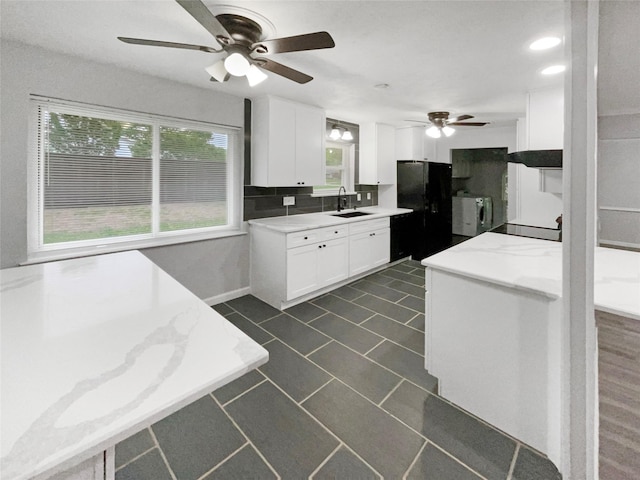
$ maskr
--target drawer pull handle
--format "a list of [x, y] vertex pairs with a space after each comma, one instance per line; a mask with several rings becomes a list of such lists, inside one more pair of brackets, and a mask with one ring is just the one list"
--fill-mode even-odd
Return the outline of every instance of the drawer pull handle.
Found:
[[309, 238], [306, 236], [305, 235], [304, 240], [307, 240]]
[[338, 231], [333, 232], [336, 234], [338, 234]]

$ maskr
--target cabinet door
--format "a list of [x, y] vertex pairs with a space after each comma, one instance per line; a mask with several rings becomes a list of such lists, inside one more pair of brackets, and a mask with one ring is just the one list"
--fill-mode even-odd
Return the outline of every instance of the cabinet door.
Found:
[[368, 270], [371, 268], [371, 252], [369, 251], [371, 242], [371, 234], [374, 232], [364, 232], [349, 236], [349, 275], [351, 276], [359, 274]]
[[369, 252], [370, 252], [370, 268], [376, 267], [388, 263], [390, 260], [390, 228], [386, 228], [371, 232]]
[[319, 109], [297, 105], [296, 110], [295, 135], [296, 142], [295, 149], [295, 156], [296, 160], [295, 171], [295, 185], [303, 185], [307, 186], [320, 185], [324, 183], [324, 138], [325, 126], [324, 113]]
[[377, 152], [377, 169], [378, 171], [377, 180], [379, 184], [386, 184], [388, 185], [396, 183], [396, 169], [395, 146], [395, 128], [388, 125], [377, 125], [377, 140], [376, 144]]
[[268, 165], [268, 181], [270, 186], [291, 186], [295, 185], [295, 170], [296, 150], [295, 135], [291, 134], [295, 132], [296, 124], [296, 117], [295, 106], [287, 102], [271, 99], [269, 107], [269, 123], [268, 128], [269, 132]]
[[349, 274], [349, 244], [347, 238], [340, 238], [323, 243], [323, 248], [319, 250], [318, 263], [318, 283], [320, 287], [338, 282], [347, 278]]
[[372, 185], [383, 184], [394, 184], [396, 176], [395, 139], [395, 128], [389, 125], [375, 124], [361, 124], [360, 129], [360, 140], [359, 183]]
[[318, 261], [318, 253], [322, 244], [313, 244], [287, 250], [287, 301], [315, 290], [319, 287], [317, 279]]

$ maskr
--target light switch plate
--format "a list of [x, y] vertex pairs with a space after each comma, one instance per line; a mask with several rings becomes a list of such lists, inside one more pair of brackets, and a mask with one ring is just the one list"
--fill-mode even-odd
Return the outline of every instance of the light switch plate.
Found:
[[371, 192], [367, 192], [367, 200], [371, 200]]
[[283, 206], [290, 206], [295, 205], [295, 197], [293, 196], [286, 196], [284, 197], [283, 198]]
[[359, 193], [357, 193], [356, 198], [357, 201], [361, 201], [361, 194]]

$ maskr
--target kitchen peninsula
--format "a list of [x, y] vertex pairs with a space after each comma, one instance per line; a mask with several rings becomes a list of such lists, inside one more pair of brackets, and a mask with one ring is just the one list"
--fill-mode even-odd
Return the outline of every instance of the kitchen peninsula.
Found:
[[[421, 261], [426, 267], [426, 287], [425, 366], [439, 381], [440, 395], [546, 454], [557, 466], [561, 465], [561, 342], [562, 316], [562, 243], [488, 232]], [[595, 253], [595, 307], [597, 311], [607, 312], [640, 321], [640, 253], [597, 247]]]
[[2, 329], [2, 431], [1, 470], [3, 480], [41, 479], [56, 474], [55, 479], [113, 479], [113, 445], [268, 361], [268, 352], [248, 337], [139, 252], [132, 251], [5, 269], [1, 271]]

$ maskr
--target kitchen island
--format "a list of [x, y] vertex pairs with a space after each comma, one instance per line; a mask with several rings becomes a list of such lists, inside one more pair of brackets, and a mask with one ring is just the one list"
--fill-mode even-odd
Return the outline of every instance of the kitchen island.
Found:
[[113, 445], [267, 361], [268, 352], [248, 337], [139, 252], [132, 251], [1, 270], [2, 390], [1, 470], [3, 480], [42, 479], [55, 475], [56, 479], [114, 478]]
[[[440, 394], [465, 409], [546, 454], [557, 466], [561, 465], [561, 342], [562, 316], [562, 243], [494, 233], [485, 233], [421, 261], [426, 267], [426, 284], [425, 367], [439, 379]], [[604, 248], [595, 248], [595, 283], [594, 302], [596, 310], [640, 320], [640, 253]]]

